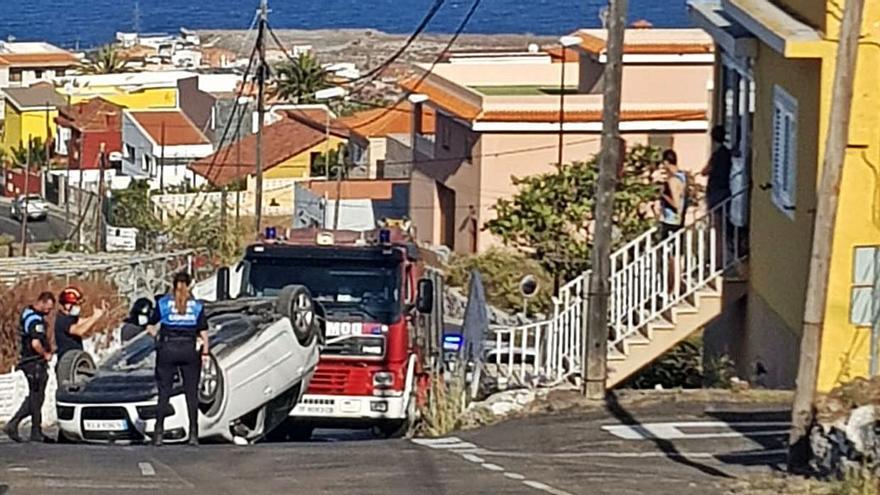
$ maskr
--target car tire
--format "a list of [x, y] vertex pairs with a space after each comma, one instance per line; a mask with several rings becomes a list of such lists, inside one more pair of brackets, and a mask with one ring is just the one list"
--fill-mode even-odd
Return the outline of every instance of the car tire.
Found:
[[407, 410], [407, 417], [403, 419], [386, 421], [379, 424], [374, 431], [377, 436], [388, 439], [395, 438], [409, 438], [412, 431], [418, 419], [418, 408], [416, 402], [416, 397], [413, 393], [408, 401]]
[[63, 354], [56, 364], [56, 376], [59, 389], [65, 389], [70, 386], [83, 384], [89, 380], [95, 375], [97, 368], [92, 357], [86, 352], [79, 350], [72, 350]]
[[222, 371], [217, 360], [213, 354], [209, 354], [207, 367], [203, 366], [200, 377], [199, 384], [199, 410], [208, 418], [216, 416], [223, 406], [225, 389], [224, 379]]
[[290, 324], [299, 343], [304, 346], [310, 345], [316, 336], [315, 304], [308, 289], [301, 285], [291, 285], [283, 287], [277, 299], [276, 311], [290, 320]]

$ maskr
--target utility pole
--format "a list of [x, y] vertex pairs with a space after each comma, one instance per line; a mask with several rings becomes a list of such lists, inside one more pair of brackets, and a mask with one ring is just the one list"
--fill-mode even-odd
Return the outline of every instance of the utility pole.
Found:
[[268, 17], [268, 0], [261, 0], [260, 7], [260, 19], [257, 40], [259, 55], [259, 61], [257, 65], [258, 95], [257, 107], [258, 111], [258, 125], [256, 139], [256, 154], [255, 213], [256, 235], [258, 238], [261, 232], [263, 189], [263, 133], [265, 110], [264, 96], [266, 79], [266, 52], [265, 48]]
[[591, 257], [591, 272], [588, 284], [588, 307], [581, 320], [586, 323], [582, 366], [584, 393], [590, 399], [604, 399], [606, 390], [608, 323], [608, 306], [613, 206], [621, 150], [619, 131], [622, 79], [622, 63], [628, 4], [628, 0], [610, 0], [609, 25], [607, 40], [607, 62], [604, 70], [603, 121], [602, 147], [595, 195], [596, 199], [594, 215], [594, 236]]
[[50, 104], [47, 100], [45, 108], [46, 137], [43, 143], [44, 153], [44, 158], [41, 162], [40, 166], [41, 174], [41, 196], [45, 201], [47, 194], [47, 183], [46, 183], [49, 167], [50, 151], [49, 146], [49, 142], [51, 138], [50, 115], [49, 106]]
[[[70, 135], [67, 141], [67, 149], [66, 172], [64, 195], [65, 205], [65, 232], [67, 232], [70, 227], [70, 200], [69, 196], [70, 192], [70, 178], [71, 164], [73, 149], [73, 138], [72, 125]], [[71, 94], [69, 90], [67, 93], [67, 111], [72, 113], [71, 104]], [[59, 133], [59, 140], [61, 137]]]
[[807, 289], [796, 392], [793, 406], [792, 425], [789, 442], [788, 466], [790, 471], [799, 471], [807, 465], [811, 454], [809, 431], [813, 418], [812, 410], [817, 383], [821, 339], [825, 313], [831, 253], [838, 206], [840, 185], [847, 147], [857, 62], [858, 46], [865, 0], [846, 0], [838, 46], [826, 145], [815, 215], [810, 266]]
[[23, 202], [24, 208], [21, 213], [22, 217], [21, 230], [21, 255], [27, 258], [27, 234], [29, 198], [29, 180], [31, 164], [32, 144], [32, 137], [28, 136], [28, 143], [27, 154], [25, 164], [24, 179]]
[[99, 173], [98, 196], [96, 213], [95, 234], [95, 252], [101, 252], [103, 249], [102, 236], [103, 238], [103, 212], [105, 189], [104, 176], [106, 158], [105, 143], [100, 143]]
[[160, 155], [159, 170], [159, 176], [160, 194], [164, 194], [164, 177], [165, 159], [166, 125], [164, 119], [161, 123], [160, 137], [161, 145]]
[[[236, 155], [236, 177], [241, 178], [241, 142], [242, 138], [241, 131], [241, 123], [242, 119], [239, 119], [237, 124]], [[240, 222], [241, 183], [236, 184], [236, 195], [235, 212], [236, 230], [238, 230]], [[241, 110], [238, 102], [236, 104], [238, 109], [243, 112], [247, 110], [247, 106]], [[233, 116], [230, 118], [235, 118], [235, 114], [233, 111]]]
[[340, 154], [338, 149], [337, 152], [337, 164], [336, 191], [336, 201], [334, 211], [334, 216], [333, 229], [334, 231], [338, 230], [339, 217], [342, 204], [341, 201], [342, 181], [343, 173], [345, 168], [344, 159], [340, 160]]

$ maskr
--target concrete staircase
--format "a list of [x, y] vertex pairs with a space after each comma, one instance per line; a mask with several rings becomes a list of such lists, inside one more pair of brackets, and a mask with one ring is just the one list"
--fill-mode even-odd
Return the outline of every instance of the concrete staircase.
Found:
[[[652, 229], [613, 253], [611, 259], [607, 387], [614, 387], [667, 352], [673, 347], [720, 316], [728, 305], [744, 295], [744, 284], [726, 284], [725, 274], [736, 269], [746, 256], [739, 249], [738, 231], [731, 227], [723, 228], [716, 219], [729, 218], [734, 196], [665, 239], [658, 240], [656, 229]], [[579, 374], [582, 361], [582, 316], [587, 310], [584, 299], [589, 271], [562, 287], [555, 300], [554, 316], [548, 320], [495, 332], [495, 349], [488, 363], [497, 373], [520, 378], [523, 382], [554, 383]]]

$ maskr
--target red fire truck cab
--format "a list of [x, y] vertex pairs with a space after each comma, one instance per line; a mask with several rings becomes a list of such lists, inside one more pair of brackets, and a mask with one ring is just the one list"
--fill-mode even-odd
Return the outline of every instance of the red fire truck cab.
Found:
[[309, 288], [316, 305], [316, 316], [323, 319], [324, 332], [320, 360], [307, 392], [293, 411], [287, 425], [279, 430], [280, 435], [300, 439], [308, 438], [315, 427], [372, 428], [388, 436], [404, 433], [418, 414], [417, 403], [428, 385], [424, 339], [419, 337], [419, 316], [432, 314], [435, 297], [432, 281], [423, 278], [419, 250], [410, 236], [400, 229], [383, 228], [368, 232], [293, 230], [287, 239], [262, 242], [248, 247], [243, 263], [241, 290], [252, 296], [271, 296], [289, 284], [299, 284]]

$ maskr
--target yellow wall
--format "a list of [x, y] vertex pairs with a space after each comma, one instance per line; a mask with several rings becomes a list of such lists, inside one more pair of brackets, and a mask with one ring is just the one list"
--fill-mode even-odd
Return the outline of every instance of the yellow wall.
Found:
[[[23, 146], [27, 146], [28, 137], [39, 138], [45, 142], [47, 135], [47, 112], [43, 110], [21, 112], [14, 108], [7, 102], [5, 117], [5, 130], [3, 142], [3, 149], [10, 150], [17, 148], [20, 144]], [[53, 110], [48, 112], [49, 131], [54, 135], [54, 120], [57, 115], [57, 111]]]
[[[820, 363], [819, 390], [827, 391], [841, 382], [869, 374], [871, 328], [858, 328], [850, 323], [850, 306], [854, 249], [858, 246], [880, 246], [880, 117], [876, 109], [880, 108], [880, 89], [877, 85], [876, 69], [880, 64], [880, 52], [876, 45], [880, 40], [880, 3], [866, 2], [862, 44], [859, 51], [848, 152], [844, 166], [836, 226], [834, 233], [830, 276]], [[823, 75], [823, 109], [830, 109], [834, 68], [834, 60], [825, 60]]]
[[[306, 178], [310, 177], [310, 170], [311, 154], [314, 152], [325, 153], [327, 148], [326, 143], [322, 143], [309, 149], [266, 171], [265, 176], [268, 179], [299, 178]], [[331, 136], [329, 147], [332, 150], [337, 149], [347, 141], [335, 136]]]
[[141, 91], [127, 92], [122, 88], [116, 87], [80, 88], [79, 93], [71, 98], [73, 104], [96, 97], [100, 97], [117, 104], [133, 110], [163, 108], [176, 108], [178, 96], [177, 88], [166, 88], [146, 89]]
[[[753, 142], [753, 180], [751, 226], [749, 323], [751, 335], [761, 331], [762, 325], [774, 332], [784, 332], [800, 341], [813, 234], [813, 223], [830, 111], [835, 60], [833, 56], [822, 59], [786, 59], [765, 45], [760, 46], [754, 69], [756, 86], [756, 107]], [[833, 235], [832, 259], [824, 321], [818, 387], [819, 391], [827, 391], [842, 382], [869, 374], [871, 328], [858, 328], [850, 323], [853, 259], [856, 246], [880, 246], [880, 114], [880, 88], [876, 83], [876, 67], [880, 66], [880, 3], [867, 3], [859, 57], [848, 150], [841, 185], [837, 221], [833, 232], [816, 232], [815, 235]], [[773, 84], [778, 84], [798, 100], [798, 159], [796, 209], [792, 220], [772, 204], [772, 191], [759, 187], [771, 182]], [[818, 28], [825, 25], [824, 2], [777, 0], [778, 4], [798, 7], [788, 10]], [[829, 9], [827, 27], [836, 33], [839, 25]], [[774, 353], [785, 350], [761, 349], [764, 358], [772, 361]], [[779, 321], [769, 321], [767, 314], [773, 314]], [[789, 335], [775, 341], [787, 341]], [[764, 336], [758, 335], [755, 340], [764, 340]], [[834, 47], [826, 53], [836, 53]]]

